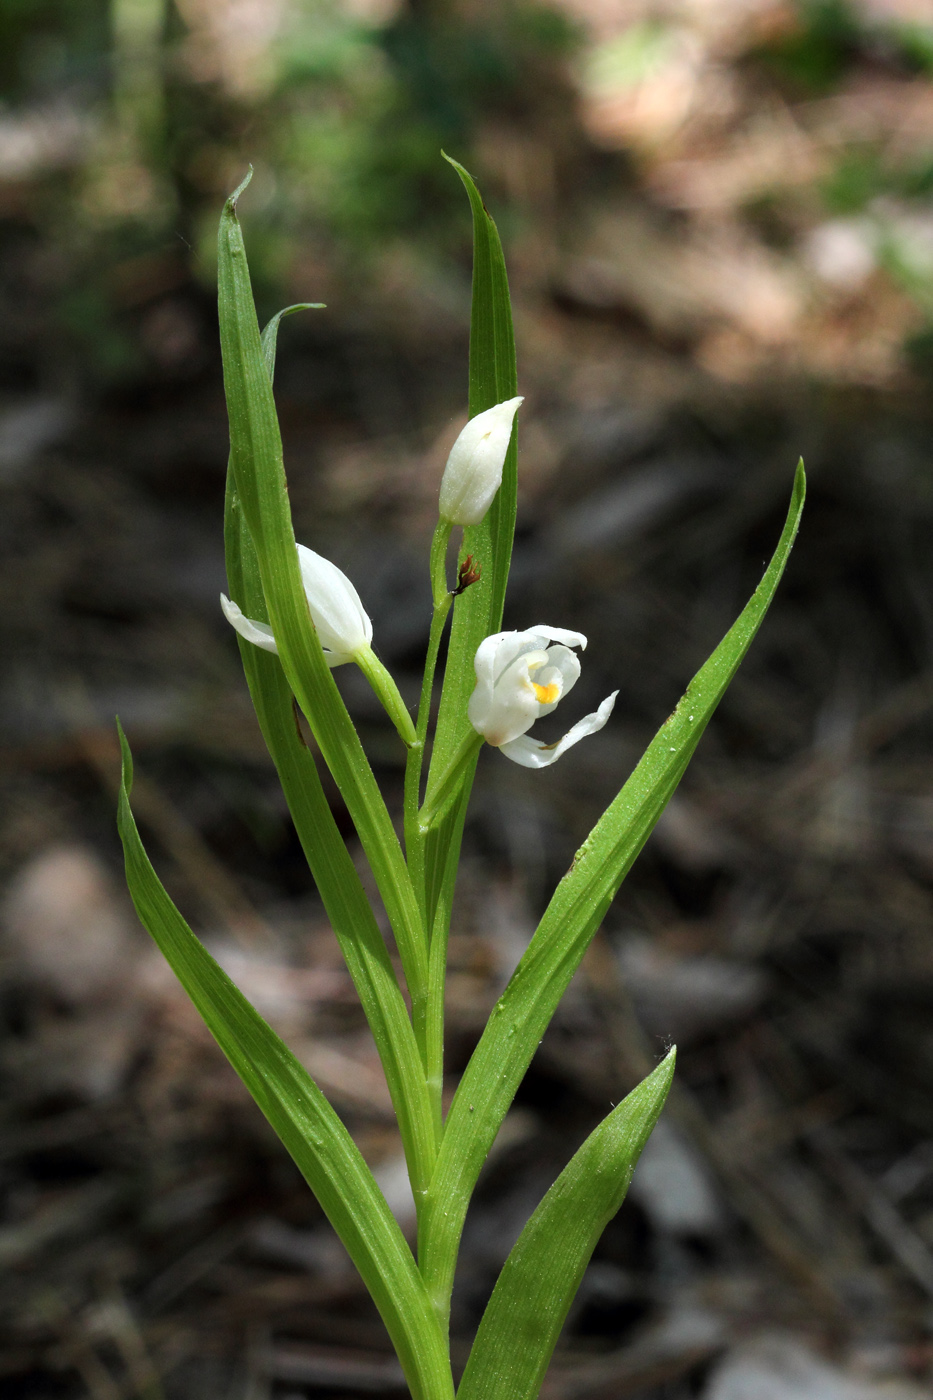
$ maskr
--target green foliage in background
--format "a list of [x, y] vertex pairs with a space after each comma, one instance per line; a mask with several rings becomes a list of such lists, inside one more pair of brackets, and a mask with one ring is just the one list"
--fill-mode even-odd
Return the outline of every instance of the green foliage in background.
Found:
[[[224, 65], [222, 44], [211, 63], [204, 59], [205, 33], [187, 21], [199, 12], [162, 0], [12, 0], [0, 8], [0, 98], [28, 115], [51, 108], [81, 126], [77, 153], [31, 176], [31, 216], [68, 265], [60, 319], [90, 367], [105, 381], [136, 373], [143, 365], [121, 305], [120, 269], [145, 258], [180, 263], [205, 287], [214, 285], [213, 211], [248, 160], [257, 168], [256, 191], [249, 217], [254, 278], [261, 301], [274, 298], [298, 246], [317, 239], [339, 268], [353, 263], [353, 279], [396, 238], [418, 245], [420, 255], [433, 260], [463, 246], [456, 196], [438, 168], [437, 151], [446, 144], [468, 154], [487, 123], [501, 117], [533, 125], [542, 102], [561, 87], [559, 66], [574, 44], [569, 23], [535, 0], [512, 0], [467, 14], [446, 3], [399, 7], [369, 20], [335, 0], [299, 0], [284, 11], [281, 26], [255, 53]], [[233, 25], [217, 7], [217, 32]]]
[[843, 0], [794, 0], [799, 23], [757, 48], [758, 57], [776, 74], [787, 82], [813, 94], [828, 92], [838, 85], [859, 59], [868, 58], [920, 72], [933, 72], [933, 20], [905, 19]]
[[[444, 147], [485, 165], [507, 240], [523, 238], [536, 257], [584, 234], [589, 215], [635, 185], [648, 206], [658, 201], [651, 163], [676, 157], [676, 134], [669, 153], [629, 151], [584, 131], [580, 115], [595, 96], [612, 103], [662, 71], [692, 26], [703, 49], [702, 22], [679, 18], [662, 5], [627, 24], [621, 12], [607, 29], [576, 27], [560, 0], [507, 0], [483, 7], [464, 0], [370, 0], [369, 4], [306, 0], [268, 8], [269, 34], [251, 39], [232, 8], [170, 0], [10, 0], [0, 7], [0, 95], [6, 120], [23, 124], [27, 152], [35, 131], [61, 128], [61, 140], [39, 135], [36, 159], [24, 176], [13, 170], [11, 208], [53, 252], [45, 267], [55, 290], [57, 319], [73, 368], [103, 384], [169, 373], [140, 330], [141, 287], [182, 286], [191, 301], [205, 300], [215, 278], [214, 210], [248, 161], [257, 170], [247, 221], [258, 305], [273, 310], [301, 257], [324, 267], [362, 299], [396, 268], [415, 281], [438, 284], [451, 255], [467, 255], [454, 192], [439, 169], [435, 152]], [[773, 36], [736, 53], [709, 49], [714, 65], [727, 64], [743, 99], [766, 124], [774, 101], [803, 106], [859, 82], [928, 80], [933, 72], [933, 24], [921, 16], [907, 20], [845, 0], [794, 0]], [[808, 190], [780, 178], [738, 214], [774, 234], [783, 254], [801, 261], [804, 226], [897, 202], [910, 217], [923, 217], [933, 179], [929, 158], [904, 153], [883, 120], [880, 140], [843, 139], [836, 166]], [[933, 276], [883, 215], [880, 266], [928, 319]], [[736, 132], [713, 117], [711, 154], [727, 149]]]

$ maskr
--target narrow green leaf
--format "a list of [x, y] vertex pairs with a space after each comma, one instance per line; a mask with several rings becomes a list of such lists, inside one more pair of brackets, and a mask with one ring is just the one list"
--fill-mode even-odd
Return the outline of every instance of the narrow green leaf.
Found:
[[[474, 258], [469, 363], [469, 414], [470, 418], [517, 394], [517, 365], [507, 272], [499, 233], [470, 174], [458, 162], [445, 157], [460, 177], [471, 203], [474, 233]], [[513, 432], [500, 487], [482, 523], [464, 530], [463, 554], [472, 553], [483, 569], [482, 578], [466, 593], [467, 607], [458, 606], [459, 630], [465, 638], [475, 631], [478, 642], [501, 626], [517, 510], [517, 431]], [[464, 705], [474, 685], [472, 663], [475, 647], [468, 651]], [[454, 636], [459, 632], [455, 619]]]
[[266, 325], [261, 334], [261, 346], [270, 384], [274, 383], [274, 375], [278, 332], [282, 319], [299, 311], [315, 309], [326, 309], [324, 303], [298, 303], [287, 306], [275, 314]]
[[471, 1192], [499, 1127], [559, 1001], [621, 883], [678, 784], [706, 726], [760, 626], [782, 574], [797, 531], [805, 495], [803, 463], [798, 466], [788, 516], [776, 550], [758, 588], [732, 628], [692, 681], [672, 715], [663, 725], [626, 783], [577, 853], [570, 869], [557, 887], [532, 940], [495, 1009], [460, 1082], [449, 1113], [423, 1223], [422, 1270], [436, 1299], [449, 1298], [458, 1241]]
[[544, 1197], [509, 1254], [482, 1319], [457, 1394], [457, 1400], [536, 1400], [563, 1323], [596, 1244], [626, 1195], [636, 1163], [664, 1105], [674, 1072], [674, 1050], [590, 1135]]
[[[501, 628], [517, 509], [517, 424], [505, 460], [502, 483], [483, 521], [464, 530], [462, 554], [472, 554], [481, 567], [481, 579], [456, 600], [430, 771], [444, 770], [468, 733], [467, 702], [475, 682], [473, 662], [480, 641]], [[469, 173], [459, 163], [445, 156], [462, 180], [472, 208], [474, 249], [469, 372], [469, 413], [471, 417], [517, 394], [517, 374], [514, 337], [506, 267], [498, 232]], [[462, 825], [458, 815], [459, 806], [467, 801], [475, 767], [475, 758], [461, 777], [461, 798], [427, 838], [425, 867], [429, 928], [442, 884], [451, 842]]]
[[[435, 1133], [425, 1074], [405, 1003], [382, 935], [350, 855], [342, 839], [321, 784], [317, 766], [300, 733], [293, 698], [281, 666], [275, 656], [238, 638], [244, 671], [263, 736], [276, 766], [302, 848], [351, 974], [377, 1046], [401, 1132], [414, 1195], [419, 1212], [436, 1158]], [[237, 497], [232, 471], [228, 471], [225, 523], [226, 565], [231, 596], [249, 617], [266, 622], [265, 604], [255, 554]]]
[[160, 883], [142, 845], [131, 810], [132, 760], [123, 730], [119, 730], [124, 764], [117, 821], [125, 855], [127, 883], [138, 915], [178, 977], [215, 1039], [299, 1167], [359, 1270], [383, 1318], [414, 1396], [421, 1400], [443, 1400], [453, 1394], [446, 1345], [414, 1259], [372, 1175], [347, 1130], [309, 1075], [207, 952], [180, 915]]
[[356, 731], [329, 670], [309, 612], [300, 573], [288, 499], [278, 422], [254, 307], [244, 243], [236, 213], [236, 202], [246, 182], [226, 202], [218, 232], [219, 321], [230, 432], [231, 461], [238, 495], [256, 554], [265, 602], [285, 675], [343, 796], [372, 869], [398, 944], [413, 1007], [413, 1020], [423, 1057], [427, 990], [427, 934], [395, 830]]

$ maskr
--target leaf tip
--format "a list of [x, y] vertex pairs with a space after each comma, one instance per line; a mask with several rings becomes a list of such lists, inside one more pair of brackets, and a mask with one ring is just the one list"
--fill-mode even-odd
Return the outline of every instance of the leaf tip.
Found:
[[254, 173], [252, 164], [249, 164], [247, 172], [243, 179], [233, 192], [229, 195], [225, 203], [224, 212], [234, 216], [238, 200], [249, 184], [252, 178]]
[[441, 153], [444, 158], [458, 174], [471, 200], [475, 196], [479, 201], [487, 217], [491, 217], [483, 199], [470, 172], [459, 162], [442, 150]]
[[121, 751], [121, 801], [128, 799], [133, 783], [133, 763], [130, 748], [119, 717], [115, 715], [115, 719]]
[[645, 1078], [636, 1091], [640, 1094], [644, 1093], [650, 1096], [650, 1101], [654, 1103], [652, 1126], [664, 1105], [672, 1083], [676, 1066], [677, 1046], [671, 1046], [663, 1059]]

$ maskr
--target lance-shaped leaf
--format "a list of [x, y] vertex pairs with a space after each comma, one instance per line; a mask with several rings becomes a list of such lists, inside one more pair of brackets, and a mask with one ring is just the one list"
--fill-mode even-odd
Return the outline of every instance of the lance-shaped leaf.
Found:
[[[377, 1046], [400, 1128], [416, 1203], [420, 1206], [436, 1159], [436, 1144], [424, 1070], [406, 1007], [384, 940], [349, 853], [341, 837], [322, 786], [315, 761], [299, 733], [292, 695], [277, 657], [240, 640], [240, 650], [248, 686], [265, 741], [276, 766], [290, 812], [313, 877], [353, 979]], [[236, 495], [232, 474], [228, 474], [225, 534], [228, 579], [232, 597], [252, 616], [264, 620], [264, 602], [252, 545]]]
[[[480, 578], [456, 601], [430, 770], [443, 772], [471, 729], [465, 711], [474, 684], [473, 659], [482, 639], [500, 629], [514, 534], [517, 502], [517, 434], [514, 428], [498, 492], [482, 521], [464, 529], [463, 553], [472, 555], [482, 568]], [[470, 418], [517, 395], [517, 373], [513, 326], [506, 268], [498, 232], [469, 173], [457, 162], [445, 157], [460, 176], [470, 201], [473, 218], [473, 276], [469, 368], [469, 412]], [[461, 780], [461, 797], [427, 839], [425, 867], [429, 928], [440, 893], [448, 852], [463, 824], [458, 819], [458, 807], [467, 800], [475, 767], [475, 758]]]
[[[240, 639], [240, 650], [247, 682], [262, 732], [276, 766], [299, 839], [362, 1003], [382, 1062], [404, 1145], [414, 1196], [419, 1209], [436, 1157], [434, 1127], [423, 1068], [404, 1000], [376, 919], [324, 793], [316, 763], [299, 732], [292, 695], [277, 657]], [[232, 470], [228, 468], [225, 516], [226, 567], [231, 596], [249, 616], [266, 621], [265, 602], [255, 553], [237, 495]], [[277, 335], [282, 317], [304, 307], [292, 306], [274, 316], [261, 335], [263, 354], [270, 382], [274, 376]]]
[[[465, 706], [473, 687], [473, 657], [481, 640], [499, 629], [503, 612], [517, 509], [517, 435], [514, 428], [503, 468], [502, 483], [482, 521], [465, 529], [462, 549], [481, 565], [481, 578], [457, 601], [435, 746], [443, 753], [446, 744], [453, 750], [468, 728]], [[473, 220], [473, 278], [469, 362], [469, 418], [517, 396], [517, 369], [510, 299], [504, 256], [496, 225], [486, 209], [472, 177], [461, 165], [447, 157], [463, 182], [471, 204]]]
[[274, 382], [274, 378], [277, 348], [277, 339], [281, 321], [286, 317], [304, 310], [326, 309], [325, 304], [321, 303], [296, 303], [283, 308], [272, 317], [263, 330], [260, 338], [263, 358], [271, 386]]
[[535, 1400], [564, 1321], [594, 1249], [606, 1225], [617, 1212], [627, 1192], [636, 1163], [664, 1105], [674, 1072], [674, 1050], [588, 1137], [535, 1210], [507, 1258], [482, 1319], [457, 1394], [457, 1400]]
[[619, 887], [680, 780], [704, 730], [760, 626], [782, 574], [797, 531], [805, 493], [803, 463], [799, 464], [784, 530], [764, 577], [735, 624], [693, 680], [671, 716], [664, 723], [623, 788], [585, 841], [556, 890], [525, 953], [495, 1009], [460, 1082], [450, 1110], [423, 1221], [421, 1267], [434, 1296], [450, 1296], [458, 1241], [473, 1187], [511, 1101], [557, 1005]]
[[123, 765], [118, 822], [125, 858], [127, 883], [138, 915], [184, 987], [220, 1047], [293, 1158], [359, 1270], [383, 1318], [412, 1391], [419, 1400], [444, 1400], [453, 1393], [444, 1337], [414, 1259], [370, 1171], [342, 1122], [305, 1070], [195, 937], [163, 888], [143, 848], [131, 810], [132, 758], [121, 728]]
[[255, 311], [244, 244], [235, 205], [246, 182], [226, 201], [218, 233], [219, 320], [230, 433], [230, 456], [238, 495], [256, 554], [264, 598], [285, 675], [343, 796], [372, 869], [396, 938], [412, 1001], [415, 1032], [423, 1045], [427, 978], [427, 935], [396, 833], [357, 734], [338, 691], [311, 619], [300, 571], [287, 492], [278, 422]]

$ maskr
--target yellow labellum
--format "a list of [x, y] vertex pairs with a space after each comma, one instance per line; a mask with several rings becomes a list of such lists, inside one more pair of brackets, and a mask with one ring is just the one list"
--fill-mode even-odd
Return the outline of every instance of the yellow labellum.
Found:
[[539, 685], [532, 682], [533, 689], [539, 702], [543, 704], [549, 704], [553, 703], [558, 699], [560, 691], [558, 684], [554, 683], [546, 685]]

